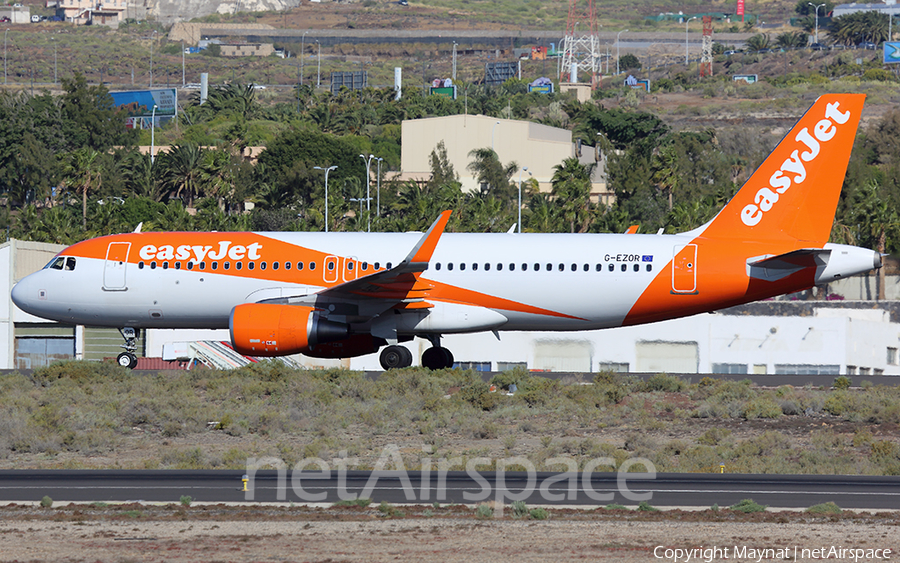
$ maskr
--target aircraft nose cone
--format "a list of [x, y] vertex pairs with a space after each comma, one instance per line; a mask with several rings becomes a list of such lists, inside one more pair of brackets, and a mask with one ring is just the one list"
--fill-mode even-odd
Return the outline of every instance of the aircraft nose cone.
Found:
[[11, 292], [11, 298], [15, 305], [24, 311], [34, 314], [35, 306], [39, 299], [38, 290], [34, 282], [29, 276], [19, 281], [13, 288]]

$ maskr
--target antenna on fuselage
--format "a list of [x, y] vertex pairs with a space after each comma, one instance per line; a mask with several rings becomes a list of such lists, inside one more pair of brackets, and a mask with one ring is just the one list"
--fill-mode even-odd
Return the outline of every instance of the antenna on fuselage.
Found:
[[140, 222], [136, 227], [133, 232], [134, 233], [140, 233], [142, 228], [142, 222]]

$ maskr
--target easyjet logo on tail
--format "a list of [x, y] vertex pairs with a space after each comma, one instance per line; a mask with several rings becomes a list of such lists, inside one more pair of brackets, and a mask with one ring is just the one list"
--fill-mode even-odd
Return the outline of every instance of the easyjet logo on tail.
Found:
[[164, 261], [169, 260], [187, 260], [191, 259], [195, 262], [200, 262], [207, 258], [211, 260], [221, 260], [227, 258], [236, 261], [246, 258], [250, 260], [257, 260], [261, 258], [259, 251], [263, 245], [259, 243], [253, 243], [249, 245], [232, 245], [232, 241], [219, 241], [217, 249], [210, 245], [181, 245], [176, 247], [172, 245], [163, 245], [158, 247], [154, 245], [144, 245], [139, 252], [140, 258], [147, 261], [156, 259]]
[[838, 130], [837, 126], [847, 123], [851, 115], [851, 111], [841, 112], [839, 108], [839, 102], [826, 104], [825, 118], [816, 123], [811, 134], [807, 126], [800, 130], [794, 139], [800, 145], [769, 179], [769, 185], [758, 190], [754, 197], [754, 202], [745, 206], [741, 211], [741, 221], [748, 226], [755, 226], [761, 221], [765, 213], [772, 209], [779, 200], [779, 196], [783, 194], [794, 184], [801, 184], [807, 177], [805, 163], [812, 162], [820, 155], [821, 143], [826, 143], [834, 137]]

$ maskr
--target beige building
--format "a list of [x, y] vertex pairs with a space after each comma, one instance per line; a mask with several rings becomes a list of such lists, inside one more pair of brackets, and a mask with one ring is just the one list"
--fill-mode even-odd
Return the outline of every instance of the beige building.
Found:
[[[472, 159], [468, 154], [475, 148], [493, 148], [502, 164], [516, 162], [521, 170], [526, 166], [529, 171], [521, 173], [522, 179], [527, 181], [529, 172], [539, 184], [541, 191], [550, 192], [554, 168], [568, 158], [578, 156], [582, 163], [596, 162], [591, 193], [602, 202], [611, 203], [612, 194], [607, 191], [605, 175], [606, 161], [596, 148], [585, 146], [580, 147], [573, 143], [571, 131], [526, 121], [501, 119], [480, 115], [458, 115], [402, 121], [401, 179], [425, 181], [431, 176], [430, 156], [440, 142], [444, 143], [449, 161], [458, 175], [465, 191], [474, 191], [480, 188], [475, 178], [467, 168]], [[518, 172], [513, 179], [519, 181]]]
[[115, 27], [124, 20], [127, 7], [127, 0], [59, 0], [57, 6], [57, 14], [68, 21], [78, 24], [107, 25]]
[[266, 43], [260, 44], [222, 44], [221, 46], [221, 56], [226, 57], [236, 57], [259, 56], [263, 57], [271, 55], [275, 52], [273, 44]]

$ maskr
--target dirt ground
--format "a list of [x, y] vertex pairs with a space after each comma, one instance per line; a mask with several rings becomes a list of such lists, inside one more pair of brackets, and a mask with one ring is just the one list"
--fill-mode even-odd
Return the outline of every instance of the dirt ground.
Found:
[[[201, 561], [288, 561], [333, 562], [440, 561], [447, 563], [479, 561], [543, 562], [548, 561], [687, 561], [687, 552], [694, 549], [692, 561], [853, 561], [895, 559], [900, 546], [900, 531], [896, 517], [806, 517], [793, 513], [764, 513], [710, 521], [705, 514], [678, 511], [644, 520], [629, 515], [592, 517], [589, 511], [562, 511], [547, 520], [478, 520], [471, 516], [384, 518], [371, 508], [342, 517], [340, 510], [316, 511], [286, 520], [276, 514], [265, 520], [237, 508], [215, 519], [195, 518], [190, 513], [200, 510], [198, 506], [166, 516], [141, 514], [136, 510], [89, 517], [72, 516], [71, 508], [53, 516], [54, 509], [42, 509], [46, 515], [36, 520], [33, 513], [7, 518], [19, 511], [6, 511], [0, 525], [0, 561], [182, 562]], [[840, 556], [828, 556], [831, 549], [862, 550], [830, 553]]]

